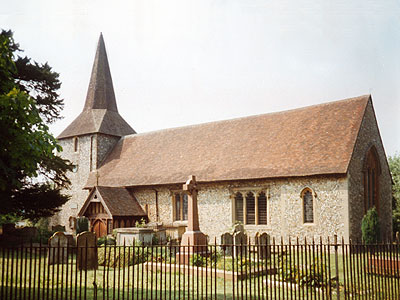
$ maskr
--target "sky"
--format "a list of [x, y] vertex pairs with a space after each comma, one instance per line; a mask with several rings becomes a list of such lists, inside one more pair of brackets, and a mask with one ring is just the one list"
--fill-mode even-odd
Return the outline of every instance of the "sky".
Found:
[[41, 63], [48, 62], [59, 75], [62, 83], [60, 94], [65, 102], [64, 119], [51, 125], [50, 129], [57, 136], [83, 109], [99, 34], [103, 32], [120, 115], [138, 132], [142, 132], [285, 110], [367, 94], [371, 94], [386, 153], [391, 156], [400, 151], [400, 1], [380, 0], [292, 0], [181, 0], [134, 0], [128, 1], [110, 0], [0, 0], [0, 28], [14, 30], [14, 37], [26, 55]]

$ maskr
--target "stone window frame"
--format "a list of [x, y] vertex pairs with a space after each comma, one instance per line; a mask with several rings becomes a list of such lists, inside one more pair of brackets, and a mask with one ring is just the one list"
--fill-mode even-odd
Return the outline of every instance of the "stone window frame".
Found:
[[[316, 213], [317, 203], [316, 198], [317, 200], [317, 195], [314, 189], [309, 186], [305, 186], [301, 191], [300, 196], [301, 202], [301, 206], [302, 224], [305, 226], [312, 226], [316, 225]], [[313, 210], [312, 208], [313, 218], [313, 222], [306, 222], [305, 219], [305, 214], [304, 207], [305, 209], [304, 202], [304, 196], [307, 191], [308, 193], [308, 190], [311, 194], [312, 196]]]
[[380, 185], [381, 167], [378, 153], [376, 147], [373, 145], [368, 148], [365, 154], [363, 164], [363, 183], [364, 197], [363, 201], [364, 209], [365, 214], [370, 208], [375, 207], [379, 215], [380, 207], [380, 196], [379, 198], [380, 190]]
[[182, 195], [187, 195], [187, 192], [182, 190], [171, 190], [170, 192], [171, 196], [172, 210], [172, 216], [171, 214], [173, 224], [187, 224], [188, 220], [183, 219], [183, 206], [181, 206], [181, 212], [180, 210], [181, 218], [179, 219], [176, 218], [176, 199], [175, 195], [178, 194], [180, 194], [182, 200]]
[[74, 153], [80, 152], [79, 151], [79, 139], [76, 135], [73, 139], [73, 149]]
[[[262, 227], [269, 228], [271, 223], [270, 214], [270, 198], [269, 187], [243, 187], [241, 188], [236, 188], [230, 189], [232, 213], [232, 224], [236, 224], [236, 204], [235, 197], [238, 192], [242, 194], [243, 198], [243, 225], [246, 227], [255, 227], [259, 228]], [[246, 224], [247, 222], [246, 217], [247, 219], [246, 208], [247, 210], [246, 199], [246, 195], [250, 192], [254, 193], [255, 199], [255, 224]], [[266, 197], [267, 211], [267, 224], [259, 224], [258, 203], [258, 197], [261, 192], [265, 192], [264, 193]]]

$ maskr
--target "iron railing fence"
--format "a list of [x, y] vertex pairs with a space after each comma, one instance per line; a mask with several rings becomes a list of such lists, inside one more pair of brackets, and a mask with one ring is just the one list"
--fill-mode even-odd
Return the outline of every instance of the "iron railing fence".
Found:
[[[400, 244], [391, 242], [372, 245], [366, 245], [359, 243], [325, 242], [321, 240], [301, 241], [291, 239], [286, 243], [272, 239], [268, 245], [248, 242], [234, 245], [223, 245], [215, 243], [202, 246], [143, 245], [125, 246], [61, 246], [51, 247], [33, 244], [16, 247], [0, 247], [0, 299], [133, 299], [274, 299], [305, 299], [309, 300], [338, 299], [400, 299]], [[91, 253], [97, 257], [94, 266], [91, 260]]]

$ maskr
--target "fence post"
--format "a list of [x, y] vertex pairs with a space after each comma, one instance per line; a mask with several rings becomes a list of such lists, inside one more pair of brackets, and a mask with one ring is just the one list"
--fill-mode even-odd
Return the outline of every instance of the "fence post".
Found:
[[335, 261], [335, 270], [336, 284], [336, 288], [337, 300], [340, 300], [340, 296], [339, 279], [339, 274], [338, 257], [338, 243], [337, 236], [335, 233], [334, 238], [334, 243]]

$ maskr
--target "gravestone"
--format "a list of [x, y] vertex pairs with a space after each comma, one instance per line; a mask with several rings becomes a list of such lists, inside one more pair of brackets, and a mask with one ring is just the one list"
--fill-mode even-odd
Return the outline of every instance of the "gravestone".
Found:
[[63, 232], [67, 231], [65, 230], [65, 226], [59, 225], [54, 225], [56, 226], [52, 226], [52, 231], [56, 231], [56, 232], [58, 231]]
[[98, 262], [97, 249], [97, 238], [95, 234], [91, 232], [86, 231], [81, 233], [77, 237], [77, 266], [79, 270], [84, 270], [97, 269]]
[[56, 232], [49, 238], [48, 243], [49, 248], [48, 249], [48, 264], [63, 264], [68, 262], [68, 239], [63, 232]]
[[234, 233], [233, 237], [235, 246], [235, 255], [237, 256], [244, 255], [242, 256], [246, 255], [247, 243], [247, 239], [248, 239], [247, 235], [243, 232], [239, 231], [241, 232], [238, 232]]
[[225, 251], [225, 255], [231, 256], [233, 251], [233, 235], [227, 232], [222, 235], [221, 236], [221, 243], [222, 249], [226, 250]]
[[262, 259], [267, 259], [269, 258], [271, 253], [270, 244], [270, 236], [266, 233], [264, 232], [258, 236], [257, 241], [259, 248], [259, 258]]
[[233, 233], [242, 232], [244, 232], [244, 225], [240, 223], [236, 223], [235, 225], [234, 223], [233, 232]]

